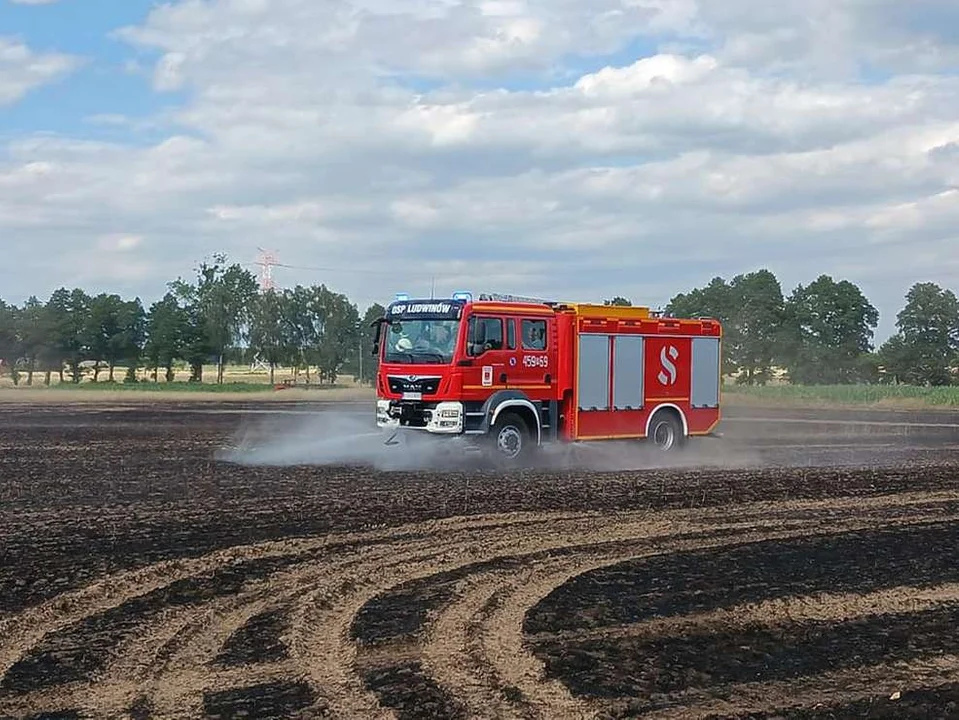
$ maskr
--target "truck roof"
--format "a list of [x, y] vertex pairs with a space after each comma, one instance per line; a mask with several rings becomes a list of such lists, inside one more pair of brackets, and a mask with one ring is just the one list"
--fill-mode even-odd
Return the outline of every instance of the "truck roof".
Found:
[[391, 307], [401, 302], [412, 308], [422, 309], [425, 313], [431, 310], [431, 306], [439, 304], [450, 304], [451, 308], [469, 306], [474, 310], [509, 314], [542, 315], [567, 314], [592, 321], [615, 320], [635, 321], [663, 319], [681, 323], [702, 321], [718, 323], [718, 319], [710, 317], [682, 318], [663, 317], [662, 313], [653, 311], [647, 306], [628, 306], [541, 300], [517, 296], [502, 296], [485, 294], [476, 299], [455, 295], [451, 298], [411, 299], [406, 297], [391, 304]]
[[473, 309], [482, 311], [525, 314], [537, 314], [550, 315], [555, 314], [555, 309], [551, 306], [544, 303], [528, 302], [507, 302], [491, 300], [477, 300], [470, 304]]
[[523, 314], [545, 314], [570, 313], [577, 316], [589, 318], [643, 319], [655, 317], [649, 308], [644, 306], [625, 306], [592, 304], [588, 303], [540, 302], [522, 302], [512, 301], [508, 302], [488, 300], [477, 300], [470, 304], [473, 309], [495, 312], [509, 312]]
[[604, 332], [621, 325], [643, 327], [645, 331], [657, 333], [668, 332], [678, 332], [684, 335], [722, 335], [722, 325], [717, 319], [708, 317], [682, 318], [664, 316], [645, 306], [630, 306], [572, 303], [502, 302], [484, 300], [469, 303], [473, 310], [520, 315], [566, 315], [573, 316], [583, 332]]

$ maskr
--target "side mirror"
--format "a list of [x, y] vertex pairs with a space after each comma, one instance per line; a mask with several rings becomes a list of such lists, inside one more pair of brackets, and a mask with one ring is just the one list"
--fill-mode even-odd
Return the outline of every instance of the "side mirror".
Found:
[[371, 323], [371, 327], [375, 328], [374, 338], [373, 339], [372, 356], [378, 356], [379, 352], [381, 334], [382, 330], [382, 326], [385, 321], [385, 318], [378, 318]]
[[467, 344], [467, 354], [470, 356], [477, 356], [482, 355], [485, 350], [485, 324], [478, 324], [474, 318], [470, 318], [468, 327]]

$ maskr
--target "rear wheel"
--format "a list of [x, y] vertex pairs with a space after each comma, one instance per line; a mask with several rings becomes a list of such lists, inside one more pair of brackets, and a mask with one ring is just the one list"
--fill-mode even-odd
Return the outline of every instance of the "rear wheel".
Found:
[[507, 467], [516, 467], [521, 465], [529, 459], [533, 451], [533, 444], [531, 434], [527, 425], [520, 415], [505, 410], [497, 419], [490, 432], [490, 449], [497, 464]]
[[674, 412], [660, 411], [654, 417], [650, 425], [648, 440], [651, 445], [656, 449], [663, 452], [677, 452], [684, 444], [683, 428], [680, 420]]

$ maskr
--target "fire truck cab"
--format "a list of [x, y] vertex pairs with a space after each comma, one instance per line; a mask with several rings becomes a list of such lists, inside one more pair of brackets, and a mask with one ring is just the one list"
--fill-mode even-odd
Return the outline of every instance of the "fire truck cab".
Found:
[[463, 292], [444, 299], [412, 299], [400, 294], [375, 324], [374, 352], [378, 357], [376, 423], [380, 428], [416, 430], [439, 437], [468, 436], [509, 464], [518, 464], [547, 443], [634, 439], [644, 441], [664, 451], [678, 451], [690, 437], [711, 434], [720, 420], [722, 326], [711, 318], [682, 319], [662, 316], [643, 307], [554, 302], [506, 295], [473, 295]]

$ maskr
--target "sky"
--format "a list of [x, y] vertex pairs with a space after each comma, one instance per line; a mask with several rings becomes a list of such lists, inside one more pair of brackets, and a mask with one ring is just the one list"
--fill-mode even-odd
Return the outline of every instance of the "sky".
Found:
[[881, 313], [877, 342], [891, 334], [910, 285], [931, 280], [959, 292], [959, 5], [953, 0], [813, 0], [772, 4], [763, 0], [268, 0], [0, 0], [0, 297], [15, 304], [65, 286], [156, 301], [176, 277], [191, 278], [197, 265], [219, 252], [257, 272], [260, 250], [275, 252], [274, 281], [281, 286], [325, 284], [364, 308], [403, 292], [426, 296], [462, 290], [510, 293], [576, 301], [598, 301], [620, 295], [653, 308], [709, 280], [769, 268], [787, 293], [823, 274], [856, 282]]

